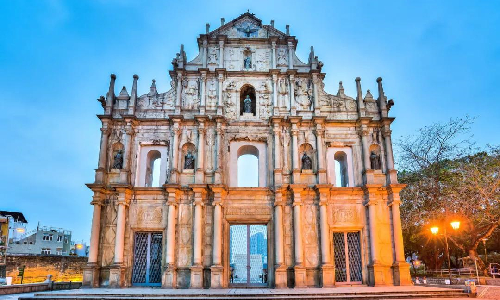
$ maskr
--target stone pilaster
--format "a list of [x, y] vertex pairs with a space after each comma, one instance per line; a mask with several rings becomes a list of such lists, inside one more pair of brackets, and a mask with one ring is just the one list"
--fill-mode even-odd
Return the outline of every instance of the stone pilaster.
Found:
[[173, 135], [172, 152], [172, 163], [171, 161], [172, 166], [170, 178], [169, 183], [178, 183], [179, 181], [179, 175], [180, 175], [178, 163], [179, 163], [179, 136], [181, 133], [180, 124], [180, 119], [178, 118], [174, 118], [173, 120], [172, 131]]
[[206, 185], [191, 185], [194, 192], [194, 200], [193, 205], [194, 205], [193, 238], [193, 264], [191, 268], [191, 273], [190, 288], [203, 288], [203, 277], [202, 254], [202, 233], [204, 232], [203, 223], [203, 203], [206, 198], [207, 192]]
[[91, 203], [94, 207], [93, 213], [91, 235], [89, 251], [89, 256], [87, 265], [83, 271], [83, 280], [82, 285], [88, 287], [99, 287], [99, 271], [100, 269], [97, 263], [98, 262], [99, 242], [100, 233], [101, 211], [103, 203], [103, 199], [104, 195], [101, 191], [94, 191], [93, 201]]
[[223, 98], [222, 100], [223, 94], [223, 88], [224, 74], [220, 72], [218, 74], [218, 96], [217, 111], [217, 115], [222, 115], [223, 107]]
[[375, 184], [374, 170], [371, 169], [370, 155], [368, 139], [369, 131], [366, 123], [370, 121], [366, 119], [361, 119], [361, 124], [358, 128], [358, 134], [361, 138], [362, 152], [362, 156], [364, 180], [365, 184]]
[[326, 184], [327, 182], [325, 159], [324, 144], [323, 140], [325, 129], [324, 131], [323, 124], [326, 118], [322, 117], [315, 117], [314, 119], [316, 126], [316, 131], [315, 129], [317, 147], [318, 163], [318, 184]]
[[206, 111], [206, 91], [207, 75], [206, 71], [200, 71], [201, 73], [201, 92], [200, 111], [200, 115], [204, 115]]
[[182, 85], [182, 73], [183, 72], [179, 71], [177, 73], [177, 86], [176, 93], [175, 110], [175, 114], [178, 115], [180, 114], [181, 107], [181, 103]]
[[205, 152], [205, 135], [206, 131], [205, 124], [206, 118], [199, 116], [201, 117], [196, 117], [196, 118], [198, 122], [198, 136], [199, 134], [198, 143], [197, 168], [196, 171], [195, 180], [197, 184], [201, 184], [205, 182], [205, 161], [204, 163], [206, 153]]
[[180, 190], [180, 186], [171, 184], [165, 185], [164, 186], [167, 191], [168, 195], [167, 206], [168, 204], [167, 230], [166, 228], [166, 247], [165, 264], [166, 268], [162, 276], [162, 288], [177, 288], [177, 272], [175, 262], [175, 251], [176, 229], [177, 208], [181, 192]]
[[207, 49], [208, 43], [206, 39], [204, 39], [202, 43], [202, 47], [203, 51], [202, 53], [203, 57], [202, 58], [202, 62], [203, 68], [207, 68]]
[[298, 124], [299, 120], [300, 122], [300, 117], [290, 117], [290, 120], [292, 124], [292, 130], [291, 128], [292, 138], [292, 158], [293, 178], [293, 182], [296, 183], [300, 183], [300, 172], [298, 147], [298, 131], [299, 133]]
[[221, 123], [219, 119], [217, 120], [216, 131], [216, 152], [215, 159], [216, 157], [215, 172], [215, 184], [221, 184], [222, 182], [222, 154], [223, 132], [224, 134], [222, 122]]
[[282, 195], [282, 190], [278, 189], [275, 194], [274, 211], [274, 222], [275, 244], [275, 288], [287, 288], [287, 269], [284, 263], [284, 246], [283, 223], [283, 209], [284, 203]]
[[114, 256], [114, 262], [110, 269], [109, 285], [114, 288], [121, 287], [125, 287], [125, 280], [124, 275], [125, 271], [124, 258], [125, 237], [126, 217], [127, 211], [130, 201], [132, 192], [130, 189], [117, 187], [118, 197], [118, 206], [117, 219]]
[[109, 135], [111, 131], [109, 127], [109, 120], [106, 118], [101, 118], [102, 123], [101, 134], [100, 148], [99, 157], [98, 168], [95, 174], [95, 184], [104, 184], [104, 179], [106, 172], [106, 168], [108, 151], [108, 145]]
[[273, 88], [273, 113], [275, 116], [279, 115], [279, 111], [278, 96], [277, 82], [278, 80], [277, 74], [273, 74], [272, 76]]
[[289, 186], [293, 192], [293, 219], [294, 241], [295, 263], [294, 270], [295, 276], [295, 287], [306, 287], [306, 270], [303, 263], [304, 254], [303, 251], [302, 228], [302, 219], [301, 206], [303, 205], [301, 197], [301, 193], [305, 188], [306, 186], [302, 184], [294, 184]]
[[213, 262], [211, 268], [211, 288], [219, 288], [223, 287], [224, 283], [222, 261], [222, 204], [226, 191], [222, 186], [213, 186], [212, 189], [214, 193], [214, 199], [212, 204], [214, 207], [214, 217], [213, 224], [214, 228], [213, 239]]
[[272, 117], [273, 126], [274, 140], [274, 186], [281, 186], [282, 182], [282, 158], [281, 153], [282, 155], [281, 142], [281, 128], [280, 124], [282, 120], [277, 117]]
[[317, 185], [316, 188], [319, 195], [320, 225], [320, 235], [321, 257], [321, 283], [322, 287], [333, 287], [335, 284], [335, 268], [332, 263], [331, 250], [331, 246], [332, 242], [330, 238], [330, 229], [328, 223], [327, 207], [330, 190], [330, 185], [325, 184], [323, 185]]
[[317, 73], [313, 73], [312, 75], [313, 89], [314, 107], [314, 115], [319, 117], [320, 113], [319, 97], [318, 88], [319, 82], [320, 80]]
[[289, 84], [290, 110], [290, 115], [292, 116], [296, 116], [295, 96], [295, 78], [294, 73], [289, 71], [289, 78], [290, 86]]
[[391, 135], [392, 131], [390, 129], [390, 125], [391, 119], [384, 119], [384, 125], [382, 129], [382, 133], [384, 140], [385, 152], [386, 158], [387, 180], [387, 184], [398, 184], [397, 177], [397, 172], [394, 168], [394, 162], [392, 144]]
[[293, 58], [294, 46], [292, 42], [288, 42], [288, 67], [289, 69], [293, 69], [294, 67], [293, 62]]

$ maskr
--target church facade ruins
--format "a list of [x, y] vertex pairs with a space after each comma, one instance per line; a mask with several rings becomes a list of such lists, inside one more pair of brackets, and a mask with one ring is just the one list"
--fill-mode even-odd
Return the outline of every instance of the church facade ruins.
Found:
[[[99, 98], [104, 112], [98, 116], [102, 123], [99, 160], [94, 182], [86, 185], [93, 191], [93, 217], [89, 260], [84, 272], [84, 285], [95, 287], [160, 286], [166, 288], [220, 288], [244, 286], [282, 287], [330, 287], [343, 284], [390, 285], [406, 285], [411, 283], [408, 265], [405, 261], [399, 207], [399, 192], [405, 186], [398, 183], [394, 165], [390, 126], [395, 119], [387, 115], [394, 102], [385, 96], [381, 78], [377, 78], [378, 94], [376, 99], [368, 90], [363, 96], [360, 78], [355, 79], [357, 93], [354, 98], [346, 95], [341, 81], [336, 95], [324, 91], [322, 65], [312, 48], [307, 60], [303, 61], [296, 56], [297, 38], [274, 27], [274, 21], [267, 25], [250, 13], [244, 14], [212, 31], [207, 23], [206, 33], [198, 36], [199, 54], [189, 62], [183, 46], [172, 62], [171, 87], [167, 92], [158, 92], [154, 79], [148, 93], [140, 96], [137, 89], [138, 76], [134, 74], [130, 94], [124, 86], [117, 96], [114, 89], [116, 76], [112, 74], [108, 94]], [[253, 168], [242, 170], [241, 159], [252, 157]], [[253, 178], [252, 184], [245, 185], [243, 178]]]

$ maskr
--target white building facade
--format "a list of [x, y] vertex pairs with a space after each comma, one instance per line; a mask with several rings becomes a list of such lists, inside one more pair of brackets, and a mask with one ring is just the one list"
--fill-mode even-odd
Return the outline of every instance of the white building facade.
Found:
[[[341, 82], [337, 95], [325, 93], [323, 81], [322, 64], [312, 50], [305, 63], [296, 56], [297, 38], [274, 28], [274, 22], [266, 26], [252, 14], [246, 13], [212, 31], [208, 28], [198, 39], [200, 53], [189, 62], [182, 47], [173, 61], [170, 91], [158, 93], [154, 80], [148, 93], [139, 97], [137, 89], [138, 76], [134, 75], [130, 95], [125, 88], [116, 96], [114, 87], [116, 76], [112, 74], [108, 95], [99, 99], [103, 107], [100, 155], [94, 183], [86, 185], [94, 192], [92, 204], [94, 208], [88, 266], [84, 272], [84, 285], [122, 287], [137, 285], [160, 285], [165, 288], [222, 288], [234, 286], [300, 287], [329, 287], [342, 284], [395, 285], [410, 285], [409, 267], [405, 261], [399, 210], [399, 192], [405, 186], [398, 183], [393, 159], [390, 124], [395, 120], [387, 115], [394, 101], [388, 101], [379, 77], [377, 99], [368, 90], [363, 97], [360, 78], [356, 78], [357, 96], [346, 96]], [[241, 157], [250, 155], [257, 159], [256, 173], [257, 187], [238, 187], [238, 169]]]

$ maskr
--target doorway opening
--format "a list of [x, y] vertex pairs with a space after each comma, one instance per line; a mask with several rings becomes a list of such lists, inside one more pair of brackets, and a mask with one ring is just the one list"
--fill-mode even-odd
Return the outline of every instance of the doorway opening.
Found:
[[231, 286], [268, 286], [268, 250], [267, 225], [230, 225], [230, 275], [229, 282]]
[[335, 279], [337, 283], [360, 284], [362, 283], [362, 268], [360, 236], [360, 232], [334, 232], [334, 244], [335, 274]]
[[132, 276], [132, 285], [139, 286], [161, 286], [161, 279], [162, 273], [161, 269], [162, 247], [162, 232], [135, 232], [134, 258]]

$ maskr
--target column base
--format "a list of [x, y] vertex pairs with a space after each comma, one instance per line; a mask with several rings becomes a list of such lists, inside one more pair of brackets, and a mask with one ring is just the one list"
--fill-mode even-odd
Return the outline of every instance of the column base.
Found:
[[411, 278], [410, 271], [410, 265], [406, 262], [395, 262], [391, 267], [393, 271], [394, 285], [398, 286], [402, 286], [413, 285]]
[[179, 179], [179, 171], [177, 169], [173, 169], [171, 172], [168, 184], [173, 184], [178, 183]]
[[301, 183], [300, 177], [301, 179], [301, 173], [300, 169], [293, 169], [292, 174], [293, 172], [293, 183]]
[[287, 288], [287, 268], [282, 266], [275, 268], [275, 288]]
[[215, 266], [211, 266], [211, 288], [222, 288], [223, 282], [223, 267], [220, 265], [213, 265]]
[[365, 183], [368, 184], [375, 184], [375, 178], [374, 174], [375, 170], [369, 169], [368, 169], [364, 171]]
[[327, 182], [327, 174], [325, 169], [319, 169], [318, 172], [318, 183], [321, 184], [326, 184]]
[[294, 266], [295, 287], [306, 287], [306, 270], [305, 268], [300, 266], [296, 266], [295, 268]]
[[120, 170], [120, 184], [127, 185], [129, 184], [129, 177], [130, 179], [129, 173], [131, 173], [127, 170]]
[[217, 184], [221, 184], [222, 183], [221, 179], [222, 175], [221, 177], [221, 173], [218, 169], [216, 172], [215, 170], [215, 176], [214, 180], [215, 182], [213, 183]]
[[203, 288], [203, 267], [200, 265], [196, 265], [198, 266], [192, 266], [190, 269], [191, 271], [190, 288]]
[[83, 268], [83, 275], [82, 286], [85, 287], [89, 287], [94, 288], [99, 287], [99, 276], [100, 268], [94, 263], [88, 263], [86, 267]]
[[368, 267], [368, 274], [369, 272], [368, 280], [368, 284], [371, 286], [382, 286], [393, 285], [393, 282], [391, 266], [385, 265], [383, 265], [379, 263], [373, 263], [375, 264], [370, 264]]
[[162, 288], [176, 288], [177, 286], [177, 274], [175, 266], [171, 265], [169, 266], [167, 266], [167, 268], [164, 272], [162, 276]]
[[335, 285], [335, 267], [332, 265], [322, 265], [321, 268], [322, 287], [334, 287]]
[[125, 287], [125, 277], [124, 279], [125, 268], [121, 265], [114, 265], [110, 267], [109, 280], [109, 287], [112, 288], [120, 288]]
[[280, 169], [275, 169], [274, 172], [274, 180], [275, 186], [279, 186], [282, 185], [282, 170]]

